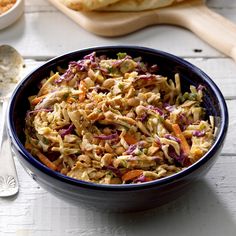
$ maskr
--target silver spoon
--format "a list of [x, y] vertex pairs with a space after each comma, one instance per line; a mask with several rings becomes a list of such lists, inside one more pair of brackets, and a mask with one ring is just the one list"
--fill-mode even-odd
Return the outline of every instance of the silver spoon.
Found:
[[15, 49], [8, 45], [1, 45], [0, 48], [0, 101], [3, 105], [2, 106], [0, 129], [2, 135], [0, 137], [0, 197], [6, 197], [14, 195], [18, 192], [19, 188], [17, 175], [15, 166], [12, 154], [11, 147], [7, 133], [6, 120], [6, 115], [9, 99], [12, 92], [21, 76], [22, 70], [24, 66], [24, 62], [21, 56]]

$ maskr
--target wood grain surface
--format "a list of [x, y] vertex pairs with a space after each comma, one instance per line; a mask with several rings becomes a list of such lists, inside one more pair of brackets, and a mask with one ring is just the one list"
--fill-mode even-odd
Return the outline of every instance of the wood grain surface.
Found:
[[125, 35], [141, 29], [150, 25], [163, 24], [180, 26], [190, 30], [200, 38], [205, 41], [218, 50], [231, 57], [236, 61], [236, 45], [235, 41], [236, 35], [236, 24], [233, 23], [210, 9], [205, 5], [203, 0], [190, 0], [175, 4], [162, 8], [151, 10], [136, 12], [98, 12], [94, 11], [82, 12], [72, 10], [67, 7], [58, 0], [49, 0], [50, 2], [66, 15], [89, 32], [103, 36], [108, 36], [112, 37]]

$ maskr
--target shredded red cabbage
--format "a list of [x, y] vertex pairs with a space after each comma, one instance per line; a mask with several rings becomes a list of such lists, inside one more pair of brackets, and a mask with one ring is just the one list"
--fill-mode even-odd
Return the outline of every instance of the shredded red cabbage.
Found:
[[74, 131], [75, 127], [72, 123], [68, 128], [64, 129], [60, 129], [59, 131], [59, 135], [60, 134], [62, 138], [66, 137], [64, 136], [70, 134]]
[[133, 181], [135, 183], [141, 182], [140, 183], [146, 182], [149, 180], [143, 175], [140, 176]]
[[92, 62], [95, 62], [96, 54], [96, 52], [93, 52], [89, 54], [85, 56], [84, 55], [84, 59], [89, 60]]
[[188, 157], [181, 149], [180, 154], [181, 155], [177, 155], [177, 153], [176, 153], [174, 148], [171, 146], [169, 146], [168, 151], [169, 156], [171, 157], [178, 163], [182, 166], [185, 167], [189, 166], [191, 163]]
[[205, 136], [205, 131], [202, 131], [197, 130], [193, 131], [192, 135], [197, 137], [201, 137]]
[[148, 71], [151, 73], [156, 73], [159, 69], [159, 67], [155, 64], [149, 67], [151, 68], [148, 68]]
[[200, 84], [197, 88], [197, 91], [203, 91], [205, 88], [206, 87]]
[[191, 122], [185, 114], [182, 113], [178, 115], [179, 121], [181, 128], [185, 129], [186, 125], [190, 125]]
[[140, 119], [141, 122], [143, 122], [147, 119], [148, 115], [147, 114], [143, 114], [141, 118]]
[[131, 144], [127, 150], [126, 149], [126, 153], [129, 155], [132, 155], [134, 151], [137, 147], [139, 145], [135, 144]]
[[100, 67], [99, 69], [103, 75], [108, 75], [109, 74], [109, 70], [106, 68]]
[[173, 106], [168, 103], [164, 103], [163, 105], [164, 109], [170, 112], [173, 112], [175, 110], [175, 106], [173, 104]]
[[74, 78], [74, 74], [71, 69], [70, 66], [69, 67], [64, 74], [61, 75], [59, 79], [55, 80], [55, 83], [60, 83], [64, 80], [69, 81], [73, 79]]
[[[81, 60], [75, 61], [71, 61], [69, 64], [68, 68], [64, 74], [60, 76], [60, 78], [54, 82], [59, 83], [61, 83], [63, 80], [68, 81], [72, 80], [77, 72], [80, 71], [85, 71], [89, 69], [88, 64], [90, 64], [93, 68], [98, 66], [98, 65], [95, 60], [95, 56], [96, 56], [95, 52], [91, 53], [91, 54], [84, 56], [85, 57]], [[88, 59], [89, 61], [89, 62], [87, 61]], [[75, 72], [72, 71], [76, 70], [75, 71]]]
[[140, 148], [138, 147], [143, 148], [145, 142], [144, 141], [140, 141], [135, 144], [131, 144], [127, 150], [126, 151], [127, 154], [129, 155], [133, 155], [136, 148], [138, 148], [136, 147]]
[[71, 63], [70, 61], [68, 68], [65, 73], [60, 76], [61, 77], [54, 82], [57, 83], [61, 83], [63, 80], [68, 81], [72, 80], [74, 78], [75, 74], [73, 71], [73, 69], [75, 69], [79, 71], [83, 69], [80, 65], [79, 67], [79, 63], [74, 61], [72, 61]]
[[77, 61], [73, 61], [69, 63], [69, 68], [72, 69], [74, 68], [78, 71], [85, 71], [87, 67], [86, 63], [85, 65], [85, 60], [78, 60], [80, 61], [75, 62]]
[[95, 135], [94, 138], [97, 138], [103, 140], [110, 140], [118, 138], [118, 134], [116, 133], [109, 135], [102, 135], [104, 134], [100, 135]]
[[29, 115], [43, 111], [47, 112], [51, 112], [54, 110], [49, 108], [48, 109], [44, 108], [40, 109], [36, 109], [31, 111], [27, 111], [27, 117]]
[[161, 148], [162, 145], [160, 139], [157, 137], [155, 140], [155, 141]]
[[147, 64], [145, 64], [142, 62], [138, 61], [137, 64], [137, 66], [136, 71], [141, 74], [143, 73], [144, 74], [148, 71], [147, 68]]
[[124, 58], [117, 60], [112, 63], [112, 66], [115, 68], [119, 67], [122, 63], [128, 59], [131, 59], [131, 57], [127, 55], [127, 56], [124, 57]]
[[122, 176], [122, 174], [120, 170], [119, 169], [112, 166], [106, 166], [105, 168], [112, 171], [116, 176], [121, 178]]
[[164, 137], [168, 139], [172, 140], [178, 143], [180, 143], [180, 139], [170, 134], [165, 134]]
[[158, 113], [162, 116], [164, 116], [164, 113], [160, 108], [150, 105], [146, 107], [148, 108], [147, 109], [153, 110], [154, 111]]

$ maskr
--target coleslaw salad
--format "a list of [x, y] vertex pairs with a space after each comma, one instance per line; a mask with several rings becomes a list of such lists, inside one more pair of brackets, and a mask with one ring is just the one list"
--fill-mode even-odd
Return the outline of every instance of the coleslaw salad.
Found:
[[139, 57], [135, 59], [123, 52], [117, 54], [117, 58], [109, 58], [104, 55], [98, 56], [94, 53], [87, 55], [81, 60], [70, 62], [67, 69], [60, 68], [42, 81], [38, 94], [29, 97], [30, 109], [27, 113], [25, 129], [26, 139], [25, 146], [30, 153], [48, 167], [70, 177], [86, 181], [104, 184], [123, 184], [147, 182], [174, 174], [196, 162], [209, 150], [213, 143], [216, 129], [213, 116], [207, 117], [202, 102], [205, 88], [201, 85], [197, 87], [191, 86], [188, 92], [181, 92], [181, 75], [177, 74], [170, 78], [160, 75], [158, 65], [148, 65]]

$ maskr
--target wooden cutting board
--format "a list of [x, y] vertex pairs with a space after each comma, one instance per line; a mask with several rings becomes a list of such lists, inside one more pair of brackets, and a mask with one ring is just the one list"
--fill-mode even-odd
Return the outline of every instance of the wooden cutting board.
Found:
[[167, 24], [180, 26], [188, 29], [195, 33], [197, 36], [228, 56], [233, 58], [236, 62], [236, 25], [231, 22], [220, 15], [212, 11], [206, 6], [202, 0], [189, 0], [185, 2], [173, 5], [168, 7], [152, 10], [137, 12], [80, 12], [72, 10], [63, 5], [59, 0], [48, 0], [57, 8], [70, 18], [88, 31], [101, 36], [107, 36], [111, 37], [124, 35], [133, 32], [150, 25], [161, 24]]

